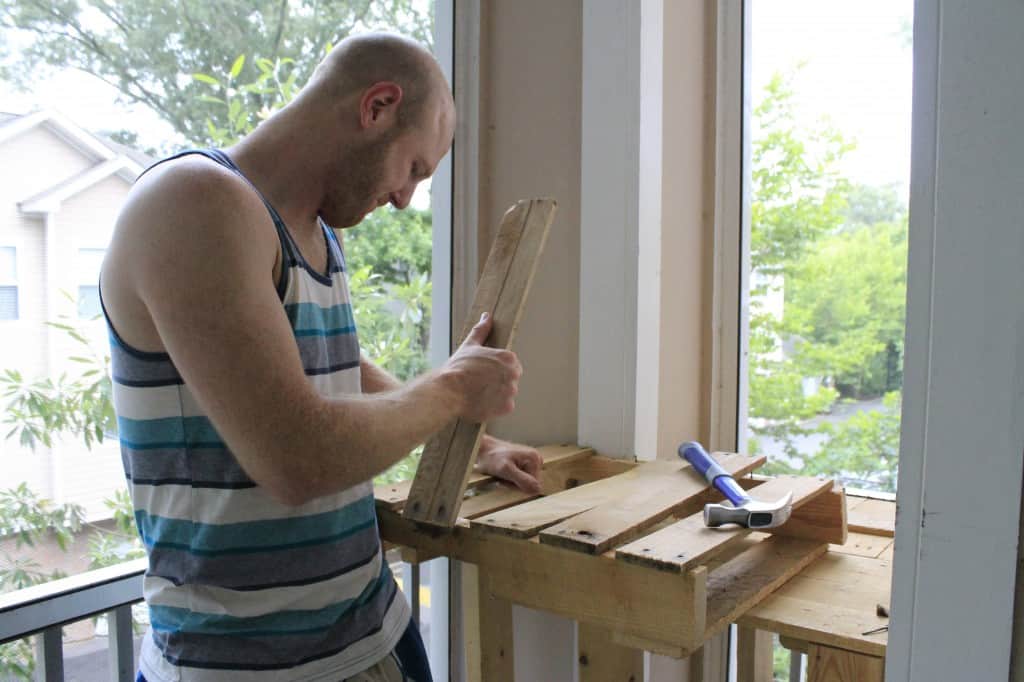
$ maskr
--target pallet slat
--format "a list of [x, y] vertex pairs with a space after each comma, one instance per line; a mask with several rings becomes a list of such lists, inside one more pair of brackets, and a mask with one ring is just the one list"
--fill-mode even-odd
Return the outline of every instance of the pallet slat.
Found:
[[[590, 448], [573, 445], [545, 445], [537, 448], [543, 462], [543, 468], [547, 468], [568, 463], [590, 457], [594, 455], [594, 451]], [[406, 503], [413, 481], [409, 480], [399, 483], [378, 485], [374, 487], [374, 491], [377, 507], [392, 510], [400, 510]], [[480, 473], [472, 473], [467, 480], [467, 491], [476, 489], [497, 482], [495, 478], [489, 475]], [[532, 496], [528, 495], [522, 499], [528, 499]]]
[[[702, 563], [743, 539], [751, 531], [734, 526], [719, 528], [705, 528], [702, 513], [696, 513], [660, 530], [620, 547], [616, 552], [617, 559], [658, 569], [680, 573]], [[788, 492], [792, 492], [794, 509], [798, 509], [815, 497], [831, 490], [834, 484], [831, 480], [786, 476], [767, 481], [751, 490], [751, 495], [760, 500], [769, 501], [778, 499]]]
[[653, 486], [661, 486], [668, 476], [680, 481], [684, 480], [691, 474], [682, 472], [688, 465], [680, 461], [655, 461], [639, 463], [629, 471], [568, 490], [564, 492], [534, 500], [497, 513], [473, 520], [470, 525], [483, 531], [500, 533], [521, 538], [531, 537], [544, 528], [599, 505], [607, 500], [648, 490]]
[[[556, 208], [556, 203], [549, 199], [519, 201], [505, 214], [476, 291], [463, 339], [483, 312], [491, 312], [494, 324], [486, 344], [499, 348], [509, 348], [514, 341], [515, 335]], [[406, 517], [427, 524], [450, 527], [455, 523], [471, 469], [477, 453], [485, 426], [460, 419], [444, 428], [440, 434], [427, 442], [403, 512]]]
[[[664, 477], [658, 484], [626, 496], [608, 497], [603, 503], [540, 532], [540, 541], [592, 554], [602, 553], [640, 535], [663, 519], [687, 506], [702, 507], [704, 494], [708, 486], [706, 480], [688, 467], [682, 470], [683, 476]], [[744, 475], [764, 464], [766, 458], [716, 452], [712, 457], [727, 471], [735, 477]]]

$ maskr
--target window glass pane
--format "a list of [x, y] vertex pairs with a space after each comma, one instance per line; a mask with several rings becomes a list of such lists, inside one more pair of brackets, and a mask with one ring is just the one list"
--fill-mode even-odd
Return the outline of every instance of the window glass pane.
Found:
[[16, 255], [16, 249], [13, 247], [0, 247], [0, 283], [4, 284], [11, 283], [15, 283], [17, 278]]
[[18, 319], [18, 288], [14, 286], [0, 285], [0, 320], [14, 320]]
[[100, 270], [106, 250], [101, 248], [81, 248], [78, 253], [78, 271], [77, 275], [79, 283], [84, 285], [97, 283], [99, 278]]
[[[0, 113], [0, 129], [35, 111], [57, 111], [63, 115], [5, 141], [0, 157], [0, 178], [7, 197], [60, 196], [69, 179], [88, 176], [99, 146], [130, 159], [141, 169], [183, 148], [228, 147], [295, 96], [329, 47], [348, 35], [383, 30], [401, 33], [433, 48], [435, 8], [431, 0], [404, 2], [342, 0], [316, 4], [289, 2], [262, 13], [249, 7], [210, 3], [198, 21], [171, 3], [155, 22], [143, 12], [122, 23], [116, 13], [129, 5], [113, 3], [113, 14], [88, 9], [88, 3], [70, 3], [68, 13], [15, 12], [0, 32], [10, 66], [0, 77], [0, 95], [9, 114]], [[52, 217], [20, 212], [17, 202], [2, 207], [19, 220], [0, 222], [0, 244], [17, 244], [19, 249], [0, 245], [0, 320], [22, 318], [17, 334], [0, 334], [0, 458], [5, 473], [0, 488], [0, 528], [10, 528], [10, 509], [20, 509], [18, 522], [31, 524], [35, 545], [18, 547], [0, 534], [0, 592], [142, 555], [127, 493], [115, 421], [110, 419], [109, 344], [99, 302], [98, 277], [117, 214], [133, 180], [117, 173], [64, 199]], [[421, 183], [407, 211], [381, 207], [343, 237], [354, 318], [363, 352], [403, 381], [427, 370], [432, 302], [432, 209], [428, 181]], [[65, 653], [73, 670], [98, 648], [89, 638], [105, 630], [102, 621], [68, 625]], [[67, 51], [61, 37], [74, 30], [117, 48], [105, 53]], [[402, 481], [415, 472], [414, 454], [377, 480]], [[6, 654], [14, 649], [0, 649], [0, 679], [7, 677]], [[75, 413], [69, 413], [67, 395], [78, 399]], [[425, 578], [422, 589], [428, 600], [433, 584]], [[44, 239], [47, 230], [56, 230], [55, 239]], [[427, 626], [434, 611], [424, 610]], [[31, 394], [44, 400], [18, 400]], [[97, 69], [105, 80], [87, 74]]]
[[855, 3], [825, 3], [808, 0], [775, 0], [752, 4], [751, 109], [750, 281], [747, 449], [769, 456], [770, 471], [832, 475], [852, 487], [894, 492], [896, 483], [904, 334], [912, 58], [911, 49], [911, 1], [873, 0]]
[[78, 289], [77, 306], [77, 313], [79, 318], [89, 320], [102, 316], [98, 285], [79, 285]]

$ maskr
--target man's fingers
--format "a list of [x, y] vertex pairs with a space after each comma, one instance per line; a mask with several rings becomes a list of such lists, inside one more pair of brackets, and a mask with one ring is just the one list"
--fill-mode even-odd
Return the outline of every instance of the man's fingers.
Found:
[[535, 450], [528, 450], [520, 455], [517, 459], [517, 463], [518, 467], [535, 478], [539, 476], [542, 466], [543, 461], [539, 453]]
[[524, 492], [535, 494], [541, 491], [540, 483], [535, 476], [528, 473], [515, 464], [512, 464], [506, 468], [504, 472], [506, 480], [511, 482]]
[[485, 312], [471, 330], [463, 344], [470, 343], [481, 345], [485, 342], [491, 330], [493, 322], [491, 315]]

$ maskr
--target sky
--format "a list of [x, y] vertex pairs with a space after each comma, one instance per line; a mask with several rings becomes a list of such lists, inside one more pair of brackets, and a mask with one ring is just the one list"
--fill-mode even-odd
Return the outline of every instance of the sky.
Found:
[[909, 31], [913, 7], [913, 0], [754, 0], [752, 6], [751, 63], [752, 91], [755, 106], [766, 82], [775, 72], [792, 73], [802, 63], [794, 82], [798, 114], [806, 124], [826, 116], [845, 136], [858, 144], [841, 167], [850, 179], [872, 185], [893, 184], [905, 200], [909, 183], [912, 82], [912, 54]]

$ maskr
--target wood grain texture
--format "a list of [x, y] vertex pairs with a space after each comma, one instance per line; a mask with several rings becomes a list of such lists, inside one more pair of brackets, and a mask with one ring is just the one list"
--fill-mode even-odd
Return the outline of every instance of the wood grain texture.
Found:
[[884, 659], [810, 643], [807, 656], [808, 663], [807, 678], [808, 682], [884, 682]]
[[643, 654], [642, 650], [622, 645], [614, 641], [613, 633], [607, 629], [579, 622], [577, 632], [577, 643], [578, 678], [579, 682], [644, 682]]
[[[680, 573], [699, 564], [737, 544], [751, 532], [747, 529], [734, 526], [718, 528], [705, 527], [702, 513], [696, 513], [660, 530], [620, 547], [616, 552], [616, 559], [662, 570]], [[830, 491], [834, 484], [830, 481], [804, 477], [779, 477], [765, 482], [750, 491], [757, 499], [776, 500], [787, 492], [793, 492], [793, 507], [797, 510], [814, 498]]]
[[820, 542], [773, 536], [764, 540], [713, 571], [709, 575], [707, 585], [706, 637], [716, 634], [793, 577], [808, 565], [827, 551], [827, 545]]
[[478, 605], [481, 681], [486, 682], [514, 682], [514, 645], [512, 604], [506, 600], [495, 597], [485, 588], [488, 583], [486, 568], [478, 571]]
[[739, 619], [741, 624], [773, 631], [789, 638], [815, 642], [879, 657], [884, 657], [888, 635], [884, 632], [868, 635], [862, 634], [888, 624], [888, 619], [876, 615], [877, 603], [889, 604], [892, 574], [891, 561], [838, 553], [830, 551], [812, 564]]
[[851, 498], [848, 509], [848, 526], [851, 531], [888, 537], [894, 537], [895, 526], [896, 506], [895, 502], [875, 499]]
[[570, 517], [598, 506], [608, 501], [648, 491], [653, 487], [661, 487], [667, 478], [682, 483], [690, 477], [689, 466], [681, 461], [653, 461], [639, 463], [629, 471], [522, 504], [506, 510], [473, 520], [470, 525], [481, 530], [523, 538], [531, 537], [541, 530]]
[[775, 535], [812, 539], [841, 545], [846, 542], [848, 530], [847, 519], [847, 505], [845, 491], [841, 485], [836, 484], [828, 492], [816, 496], [795, 508], [789, 521], [782, 526], [771, 531]]
[[[594, 455], [594, 451], [590, 448], [573, 445], [544, 445], [536, 448], [541, 456], [543, 463], [542, 467], [546, 469], [589, 457]], [[377, 507], [393, 510], [400, 510], [405, 504], [413, 483], [412, 479], [404, 482], [377, 485], [373, 488]], [[473, 472], [467, 480], [467, 491], [472, 490], [496, 483], [498, 479], [486, 474]]]
[[[688, 465], [676, 475], [667, 476], [645, 488], [629, 494], [610, 497], [601, 504], [540, 532], [540, 541], [592, 554], [601, 553], [641, 535], [649, 528], [672, 514], [700, 509], [708, 483]], [[723, 468], [735, 477], [744, 475], [765, 463], [765, 458], [726, 453], [714, 453], [713, 457]]]
[[773, 661], [773, 637], [772, 633], [748, 627], [740, 626], [738, 630], [737, 655], [737, 682], [774, 682]]
[[[519, 201], [505, 214], [476, 291], [463, 338], [483, 312], [490, 312], [494, 324], [486, 345], [498, 348], [511, 348], [557, 206], [552, 199]], [[441, 433], [427, 442], [403, 512], [409, 518], [428, 524], [451, 527], [456, 521], [463, 496], [485, 426], [460, 419], [442, 429]]]

